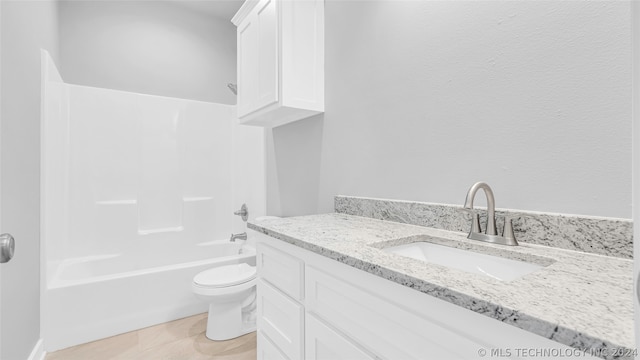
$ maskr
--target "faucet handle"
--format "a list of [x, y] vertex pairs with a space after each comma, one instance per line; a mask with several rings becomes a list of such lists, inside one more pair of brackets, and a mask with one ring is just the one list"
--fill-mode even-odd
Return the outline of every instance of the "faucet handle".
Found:
[[516, 217], [518, 217], [519, 216], [514, 216], [506, 215], [504, 219], [504, 224], [503, 235], [502, 237], [509, 241], [513, 243], [513, 245], [517, 245], [518, 244], [514, 233], [512, 220]]
[[480, 224], [480, 215], [476, 212], [474, 212], [472, 216], [473, 216], [472, 221], [472, 225], [471, 232], [480, 233], [482, 232]]
[[472, 224], [471, 227], [470, 233], [480, 233], [482, 232], [480, 224], [480, 217], [478, 211], [477, 211], [473, 209], [463, 208], [458, 209], [463, 212], [465, 212], [471, 215]]
[[247, 204], [242, 204], [241, 209], [239, 210], [234, 212], [234, 216], [235, 215], [241, 216], [242, 219], [245, 223], [248, 219], [248, 209], [246, 205]]

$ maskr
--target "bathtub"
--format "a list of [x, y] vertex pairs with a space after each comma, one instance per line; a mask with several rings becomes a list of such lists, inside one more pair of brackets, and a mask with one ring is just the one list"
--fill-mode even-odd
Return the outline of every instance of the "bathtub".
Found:
[[224, 240], [200, 243], [187, 249], [177, 249], [168, 260], [166, 256], [154, 257], [152, 248], [143, 256], [113, 254], [67, 259], [53, 265], [47, 270], [46, 289], [43, 295], [43, 326], [45, 351], [49, 352], [204, 312], [208, 311], [208, 304], [201, 301], [192, 293], [191, 284], [193, 277], [199, 272], [212, 267], [245, 262], [255, 265], [255, 248]]

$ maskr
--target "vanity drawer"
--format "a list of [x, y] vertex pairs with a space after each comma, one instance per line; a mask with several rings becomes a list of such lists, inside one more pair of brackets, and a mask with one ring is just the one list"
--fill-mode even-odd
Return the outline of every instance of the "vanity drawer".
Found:
[[263, 243], [257, 243], [257, 267], [260, 278], [264, 279], [286, 294], [299, 301], [303, 300], [304, 292], [304, 288], [303, 284], [304, 278], [304, 263], [300, 260], [284, 252]]
[[298, 303], [292, 300], [264, 281], [259, 279], [257, 283], [257, 294], [258, 298], [257, 309], [257, 327], [269, 339], [290, 359], [298, 359], [302, 358], [302, 344], [304, 337], [304, 308]]

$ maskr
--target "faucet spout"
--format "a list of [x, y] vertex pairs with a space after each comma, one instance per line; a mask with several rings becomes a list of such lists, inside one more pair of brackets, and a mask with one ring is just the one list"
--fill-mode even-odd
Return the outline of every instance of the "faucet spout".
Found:
[[483, 189], [487, 200], [487, 208], [488, 212], [487, 217], [487, 225], [485, 233], [488, 235], [497, 235], [495, 213], [495, 200], [494, 195], [492, 190], [488, 184], [484, 182], [477, 182], [471, 186], [467, 193], [464, 205], [464, 208], [473, 210], [473, 204], [475, 196], [478, 190]]
[[[495, 200], [493, 192], [487, 183], [483, 182], [477, 182], [468, 190], [463, 208], [464, 210], [469, 211], [472, 215], [472, 227], [468, 237], [470, 239], [505, 245], [509, 245], [514, 246], [518, 245], [513, 229], [512, 217], [505, 217], [505, 225], [502, 236], [497, 236], [495, 212]], [[473, 204], [476, 193], [480, 188], [484, 190], [487, 201], [487, 225], [485, 233], [480, 232], [479, 217], [478, 213], [474, 211]]]
[[231, 234], [230, 240], [231, 242], [235, 242], [237, 238], [238, 239], [243, 240], [247, 240], [247, 233], [245, 232], [237, 234]]

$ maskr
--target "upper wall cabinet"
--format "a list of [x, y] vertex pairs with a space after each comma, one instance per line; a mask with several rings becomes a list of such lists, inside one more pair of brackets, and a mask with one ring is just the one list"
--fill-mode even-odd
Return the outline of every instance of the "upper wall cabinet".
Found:
[[324, 112], [324, 0], [247, 0], [231, 21], [237, 26], [238, 117], [241, 124], [275, 127]]

